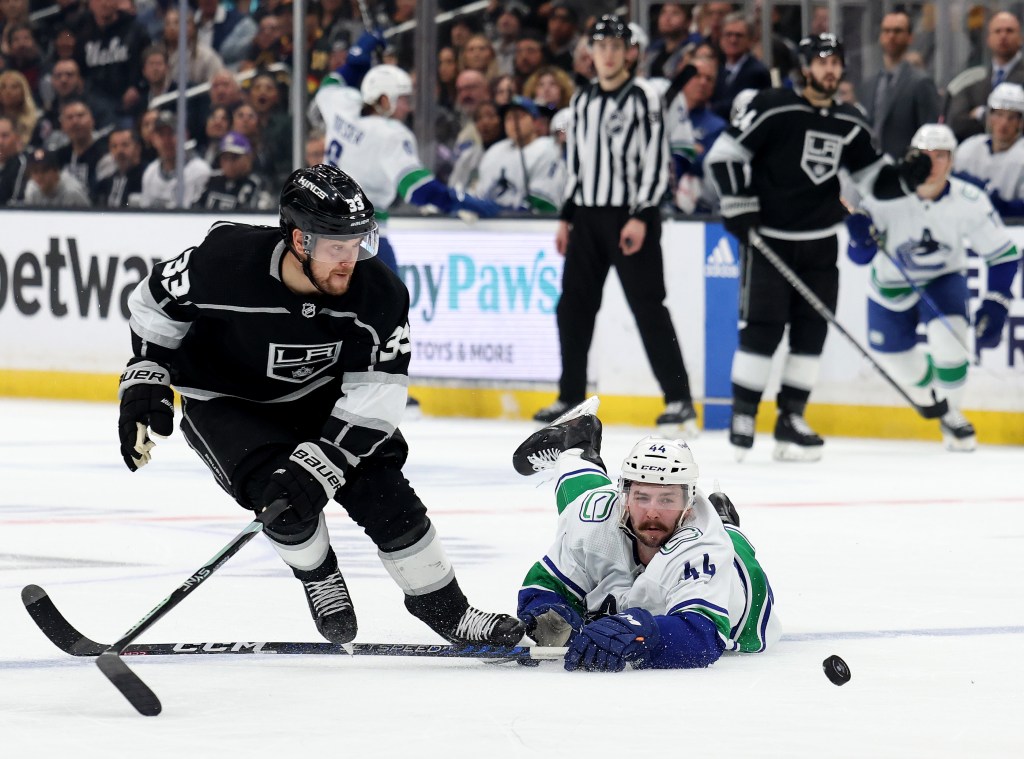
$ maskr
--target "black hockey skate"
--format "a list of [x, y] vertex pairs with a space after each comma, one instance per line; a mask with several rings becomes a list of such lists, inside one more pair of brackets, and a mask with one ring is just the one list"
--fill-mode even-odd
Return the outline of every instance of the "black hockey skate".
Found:
[[514, 452], [512, 459], [515, 470], [525, 476], [554, 467], [559, 454], [573, 448], [581, 448], [583, 458], [606, 470], [600, 455], [602, 428], [600, 420], [594, 415], [600, 403], [599, 398], [595, 396], [566, 411], [549, 425], [531, 435]]
[[708, 496], [709, 500], [722, 520], [723, 524], [733, 526], [738, 528], [740, 525], [740, 520], [737, 510], [729, 498], [724, 492], [718, 491], [712, 493]]
[[463, 614], [454, 629], [448, 632], [440, 631], [438, 632], [451, 643], [463, 645], [483, 644], [499, 646], [514, 646], [519, 644], [525, 634], [525, 627], [519, 619], [503, 613], [488, 613], [469, 606]]
[[780, 411], [775, 427], [774, 436], [777, 444], [772, 457], [779, 461], [819, 461], [822, 455], [824, 440], [809, 427], [801, 413]]
[[748, 451], [753, 447], [755, 432], [755, 415], [739, 412], [734, 409], [730, 420], [729, 441], [734, 451], [734, 456], [738, 462], [742, 462]]
[[699, 435], [699, 429], [697, 425], [697, 414], [691, 401], [681, 400], [668, 403], [664, 412], [656, 418], [656, 423], [659, 433], [669, 437], [680, 437], [684, 439], [693, 439]]
[[351, 642], [357, 635], [357, 621], [353, 605], [344, 579], [338, 567], [335, 554], [331, 549], [326, 560], [319, 568], [307, 572], [292, 570], [296, 577], [302, 581], [310, 611], [318, 630], [323, 637], [333, 643], [343, 644]]
[[947, 450], [957, 452], [970, 452], [976, 450], [976, 435], [974, 426], [957, 409], [952, 409], [940, 418], [940, 427], [944, 443]]

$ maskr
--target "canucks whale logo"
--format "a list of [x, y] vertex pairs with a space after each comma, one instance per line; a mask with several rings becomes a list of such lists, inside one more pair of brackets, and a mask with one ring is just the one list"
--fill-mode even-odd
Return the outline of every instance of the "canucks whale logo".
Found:
[[919, 240], [909, 240], [899, 245], [895, 252], [897, 258], [904, 267], [909, 270], [926, 271], [934, 271], [942, 268], [948, 260], [951, 248], [941, 241], [933, 238], [929, 229], [925, 228]]

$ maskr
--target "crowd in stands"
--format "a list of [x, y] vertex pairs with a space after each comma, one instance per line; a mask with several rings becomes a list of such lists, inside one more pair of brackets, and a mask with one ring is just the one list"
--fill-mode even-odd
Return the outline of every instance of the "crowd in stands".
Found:
[[[183, 189], [176, 182], [179, 3], [166, 0], [45, 0], [0, 0], [0, 205], [114, 208], [268, 209], [291, 167], [292, 125], [288, 95], [291, 84], [293, 9], [291, 0], [194, 0], [185, 24], [188, 85], [206, 84], [208, 90], [189, 99], [184, 120], [188, 139]], [[585, 33], [595, 18], [620, 4], [603, 0], [492, 0], [487, 9], [438, 25], [434, 175], [458, 191], [479, 194], [513, 211], [551, 211], [549, 207], [523, 206], [523, 193], [511, 190], [499, 159], [519, 164], [532, 141], [564, 146], [567, 107], [574, 92], [595, 76]], [[662, 83], [675, 178], [664, 208], [683, 213], [716, 213], [717, 200], [702, 171], [703, 156], [753, 93], [765, 87], [799, 85], [800, 5], [774, 6], [768, 68], [757, 3], [667, 3], [652, 5], [651, 17], [632, 23], [636, 74]], [[894, 157], [903, 155], [915, 130], [925, 122], [946, 121], [960, 140], [991, 133], [990, 92], [1000, 83], [1024, 84], [1019, 17], [1006, 11], [968, 17], [980, 47], [951, 81], [936, 83], [926, 67], [934, 54], [935, 16], [929, 3], [908, 12], [896, 3], [863, 53], [882, 61], [878, 73], [861, 82], [845, 82], [840, 95], [861, 110], [880, 148]], [[377, 33], [367, 37], [358, 0], [310, 0], [306, 5], [306, 88], [311, 100], [320, 86], [338, 86], [337, 72], [360, 46], [370, 46], [373, 60], [412, 69], [414, 33], [380, 34], [380, 30], [415, 18], [415, 0], [367, 1]], [[307, 119], [306, 161], [313, 164], [323, 157], [323, 132]], [[830, 31], [827, 5], [814, 4], [810, 32]], [[441, 11], [462, 3], [439, 0]], [[1022, 188], [1004, 201], [1024, 200]], [[1017, 136], [1024, 114], [1015, 114]]]

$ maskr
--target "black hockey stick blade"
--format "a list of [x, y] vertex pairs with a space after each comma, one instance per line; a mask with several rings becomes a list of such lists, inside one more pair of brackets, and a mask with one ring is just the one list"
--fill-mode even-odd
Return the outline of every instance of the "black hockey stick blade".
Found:
[[97, 656], [108, 647], [85, 636], [69, 623], [63, 615], [56, 607], [44, 589], [36, 585], [26, 585], [22, 591], [22, 599], [27, 611], [35, 623], [51, 642], [66, 653], [75, 656]]
[[137, 711], [144, 716], [156, 716], [160, 714], [162, 706], [158, 698], [152, 690], [123, 662], [115, 649], [108, 649], [99, 655], [96, 662], [99, 669], [122, 694]]

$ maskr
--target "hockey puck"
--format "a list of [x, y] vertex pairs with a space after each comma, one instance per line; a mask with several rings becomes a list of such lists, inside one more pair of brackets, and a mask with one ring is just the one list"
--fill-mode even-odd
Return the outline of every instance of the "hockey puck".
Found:
[[843, 659], [836, 655], [831, 655], [824, 660], [822, 664], [823, 669], [826, 676], [835, 686], [842, 686], [851, 680], [851, 673], [849, 667]]

